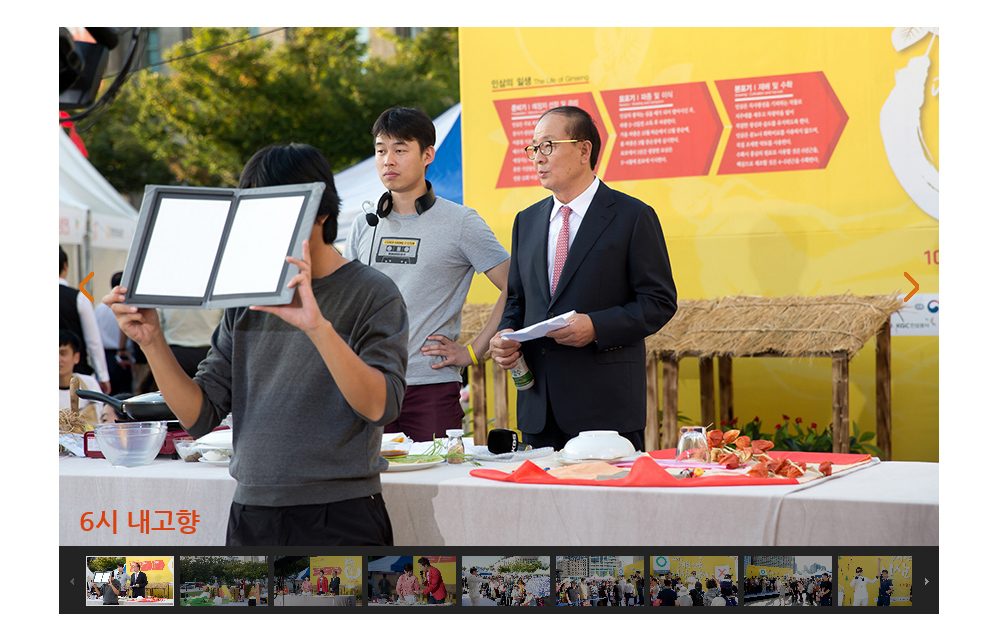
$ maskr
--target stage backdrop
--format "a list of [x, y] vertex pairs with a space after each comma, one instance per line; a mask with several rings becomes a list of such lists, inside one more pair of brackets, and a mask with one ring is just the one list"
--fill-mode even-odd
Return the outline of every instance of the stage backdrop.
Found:
[[[921, 286], [904, 315], [895, 317], [892, 366], [893, 459], [937, 461], [938, 429], [938, 34], [927, 29], [859, 28], [461, 28], [460, 46], [465, 204], [476, 208], [508, 249], [515, 213], [549, 195], [541, 186], [522, 149], [529, 144], [539, 115], [552, 106], [574, 104], [593, 114], [604, 139], [596, 174], [611, 186], [648, 203], [657, 211], [665, 234], [680, 298], [700, 299], [734, 295], [906, 294], [913, 288], [902, 274], [907, 271]], [[829, 360], [740, 359], [734, 363], [735, 413], [743, 423], [758, 416], [771, 428], [785, 415], [826, 426], [831, 420], [831, 366]], [[851, 364], [850, 416], [865, 432], [875, 429], [874, 342], [868, 343]], [[698, 419], [698, 362], [688, 358], [681, 363], [681, 412]], [[494, 301], [496, 290], [479, 275], [468, 300], [478, 303]]]
[[724, 574], [729, 573], [733, 581], [737, 581], [736, 556], [658, 556], [653, 558], [653, 573], [665, 574], [666, 570], [671, 570], [675, 577], [680, 577], [683, 583], [690, 575], [691, 571], [696, 571], [696, 576], [701, 582], [704, 587], [709, 579], [715, 579], [720, 582]]
[[[912, 556], [838, 556], [839, 589], [843, 591], [842, 605], [853, 606], [855, 588], [850, 584], [854, 577], [857, 567], [862, 567], [864, 576], [870, 579], [878, 579], [882, 569], [886, 569], [893, 584], [893, 591], [890, 598], [890, 606], [912, 606], [911, 596], [912, 584]], [[867, 585], [869, 606], [876, 606], [879, 587], [877, 583]]]
[[362, 578], [362, 560], [360, 556], [312, 556], [310, 560], [310, 583], [315, 584], [321, 572], [331, 581], [334, 575], [339, 575], [341, 582], [341, 592], [348, 588], [360, 590]]

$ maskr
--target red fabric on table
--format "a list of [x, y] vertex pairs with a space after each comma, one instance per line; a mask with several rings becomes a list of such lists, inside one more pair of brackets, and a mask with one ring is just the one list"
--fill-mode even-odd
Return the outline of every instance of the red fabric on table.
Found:
[[[473, 469], [469, 475], [499, 481], [526, 484], [549, 484], [620, 487], [689, 487], [712, 486], [789, 485], [799, 484], [799, 480], [791, 478], [754, 478], [744, 475], [679, 478], [672, 476], [652, 459], [670, 459], [674, 457], [675, 449], [650, 452], [650, 457], [641, 457], [637, 459], [628, 475], [624, 478], [605, 480], [559, 479], [528, 460], [511, 473], [490, 469]], [[835, 464], [854, 464], [868, 461], [871, 456], [858, 454], [835, 454], [796, 452], [775, 452], [768, 454], [775, 458], [786, 458], [798, 462], [817, 463], [829, 461]]]
[[[860, 463], [868, 460], [872, 457], [867, 454], [846, 454], [826, 453], [779, 451], [768, 451], [768, 455], [775, 459], [787, 458], [792, 461], [818, 464], [827, 461], [835, 465], [847, 465]], [[650, 456], [657, 459], [666, 460], [673, 459], [676, 454], [676, 449], [664, 449], [649, 452]]]

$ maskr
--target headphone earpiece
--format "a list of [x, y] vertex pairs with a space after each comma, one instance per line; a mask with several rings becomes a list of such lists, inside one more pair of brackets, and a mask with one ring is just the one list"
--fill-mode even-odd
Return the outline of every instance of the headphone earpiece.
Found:
[[[366, 213], [365, 217], [369, 226], [376, 227], [380, 219], [387, 217], [392, 210], [393, 206], [391, 191], [387, 191], [380, 199], [375, 213]], [[436, 201], [436, 197], [433, 190], [431, 183], [425, 179], [427, 191], [424, 195], [415, 200], [414, 205], [417, 213], [422, 214], [433, 206]]]

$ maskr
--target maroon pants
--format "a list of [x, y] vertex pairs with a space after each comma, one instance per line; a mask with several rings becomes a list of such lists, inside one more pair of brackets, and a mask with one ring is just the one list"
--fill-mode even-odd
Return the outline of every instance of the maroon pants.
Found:
[[436, 384], [408, 386], [405, 392], [400, 414], [396, 420], [386, 425], [384, 429], [385, 433], [404, 433], [416, 442], [429, 441], [434, 437], [445, 438], [447, 429], [461, 429], [464, 413], [459, 401], [461, 383], [456, 381]]

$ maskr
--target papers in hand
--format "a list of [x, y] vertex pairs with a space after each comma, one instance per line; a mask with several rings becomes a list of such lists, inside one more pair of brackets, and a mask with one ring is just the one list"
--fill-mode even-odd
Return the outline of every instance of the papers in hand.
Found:
[[568, 318], [574, 315], [576, 312], [572, 310], [566, 313], [521, 329], [517, 331], [503, 334], [503, 339], [521, 342], [543, 337], [549, 332], [569, 326]]

